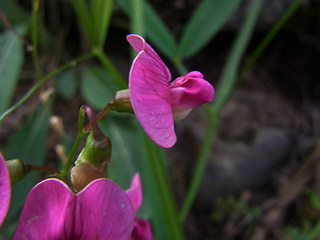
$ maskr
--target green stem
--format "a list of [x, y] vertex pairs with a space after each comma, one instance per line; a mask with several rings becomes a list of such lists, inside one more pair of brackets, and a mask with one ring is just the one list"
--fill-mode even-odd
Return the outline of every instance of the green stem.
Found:
[[80, 62], [81, 62], [90, 58], [94, 56], [91, 53], [89, 54], [82, 55], [66, 63], [57, 69], [48, 74], [41, 79], [24, 95], [18, 102], [1, 114], [0, 118], [0, 122], [8, 115], [15, 110], [20, 106], [43, 84], [49, 79], [62, 72], [69, 68], [74, 66]]
[[178, 60], [174, 61], [175, 66], [181, 75], [186, 75], [188, 72], [187, 68], [186, 68], [182, 62], [182, 60]]
[[32, 12], [31, 21], [31, 31], [32, 51], [32, 57], [35, 68], [35, 77], [37, 81], [41, 78], [41, 73], [38, 55], [38, 42], [37, 35], [38, 17], [38, 13], [40, 0], [33, 0]]
[[128, 85], [124, 78], [122, 76], [117, 69], [110, 60], [104, 52], [98, 49], [93, 49], [93, 53], [100, 61], [105, 67], [111, 75], [117, 84], [120, 89], [124, 89], [128, 88]]
[[[97, 121], [99, 120], [108, 113], [111, 109], [112, 105], [108, 103], [95, 117], [96, 122]], [[90, 127], [91, 129], [91, 124], [89, 123], [84, 127], [84, 131], [86, 132], [89, 131]]]
[[209, 117], [209, 123], [205, 138], [196, 161], [195, 173], [192, 177], [190, 187], [187, 193], [185, 203], [184, 201], [180, 215], [180, 221], [183, 222], [189, 211], [193, 203], [198, 192], [205, 168], [212, 144], [214, 140], [217, 124], [217, 120], [224, 106], [231, 94], [235, 86], [237, 69], [242, 55], [251, 35], [259, 11], [263, 0], [254, 0], [247, 17], [241, 28], [233, 45], [229, 56], [222, 73], [219, 83], [220, 83], [215, 99], [215, 105], [210, 106], [208, 115]]
[[58, 175], [62, 173], [61, 172], [55, 169], [41, 166], [39, 166], [28, 164], [28, 167], [29, 165], [31, 171], [39, 172], [43, 172], [45, 173]]
[[205, 168], [206, 167], [207, 159], [210, 153], [211, 147], [215, 136], [217, 117], [219, 116], [214, 112], [212, 108], [208, 108], [208, 119], [210, 124], [208, 126], [202, 147], [196, 162], [196, 165], [188, 191], [187, 196], [181, 209], [179, 218], [181, 223], [182, 222], [183, 222], [187, 215], [193, 203], [199, 188]]
[[273, 26], [257, 47], [253, 53], [247, 61], [241, 71], [239, 75], [239, 77], [238, 81], [241, 81], [246, 73], [248, 71], [261, 55], [266, 48], [273, 39], [275, 36], [288, 20], [295, 12], [301, 4], [303, 0], [296, 0], [286, 11], [282, 16]]
[[67, 177], [69, 173], [69, 171], [74, 161], [75, 156], [77, 152], [77, 150], [82, 139], [85, 134], [85, 132], [83, 129], [84, 120], [85, 116], [85, 111], [82, 107], [79, 112], [78, 135], [77, 133], [77, 136], [75, 142], [68, 157], [67, 161], [64, 166], [61, 172], [60, 178], [63, 179]]
[[179, 221], [176, 204], [171, 189], [167, 172], [165, 168], [164, 159], [161, 159], [161, 153], [158, 146], [153, 143], [145, 134], [145, 139], [146, 147], [148, 154], [148, 162], [155, 184], [156, 189], [158, 192], [157, 197], [158, 195], [161, 204], [157, 207], [163, 208], [163, 215], [164, 219], [163, 224], [165, 224], [169, 235], [170, 239], [181, 240], [185, 239], [183, 232], [182, 227]]

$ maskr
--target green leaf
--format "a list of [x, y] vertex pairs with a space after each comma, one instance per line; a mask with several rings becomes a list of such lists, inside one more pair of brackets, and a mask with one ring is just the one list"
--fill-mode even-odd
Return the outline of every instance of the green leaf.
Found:
[[173, 36], [167, 28], [165, 24], [154, 10], [149, 4], [145, 3], [144, 9], [145, 19], [146, 34], [147, 36], [150, 40], [153, 45], [158, 49], [167, 57], [173, 61], [174, 61], [177, 55], [177, 46]]
[[88, 5], [85, 0], [71, 0], [72, 5], [79, 20], [91, 46], [93, 46], [95, 41], [94, 40], [94, 29], [92, 20], [88, 9], [89, 9]]
[[107, 33], [108, 28], [112, 13], [113, 0], [91, 0], [91, 16], [92, 26], [94, 27], [94, 31], [93, 34], [95, 35], [94, 39], [95, 43], [95, 47], [102, 49], [104, 44]]
[[[48, 111], [47, 106], [41, 106], [41, 107], [35, 114], [35, 115], [25, 122], [10, 138], [8, 143], [5, 148], [3, 152], [4, 156], [7, 160], [14, 158], [18, 158], [25, 162], [30, 164], [43, 166], [45, 161], [46, 151], [46, 139], [48, 131], [48, 123], [49, 115]], [[24, 179], [14, 185], [12, 189], [12, 196], [10, 208], [7, 218], [10, 221], [14, 219], [20, 211], [24, 203], [26, 197], [31, 188], [36, 184], [36, 180], [40, 177], [38, 173], [32, 173], [27, 175]]]
[[76, 73], [72, 70], [67, 70], [59, 75], [55, 83], [55, 86], [56, 90], [64, 99], [69, 100], [75, 95], [77, 89], [77, 85], [78, 83], [76, 79]]
[[235, 86], [236, 82], [236, 75], [237, 75], [241, 59], [241, 58], [250, 39], [261, 7], [263, 0], [255, 0], [252, 1], [250, 10], [243, 24], [240, 29], [236, 39], [232, 46], [226, 63], [223, 68], [221, 75], [219, 79], [219, 85], [215, 97], [215, 102], [213, 106], [216, 108], [218, 113], [220, 113], [224, 105], [227, 101], [231, 94]]
[[[5, 33], [1, 34], [0, 39], [0, 77], [1, 75], [0, 82], [0, 113], [6, 109], [10, 102], [16, 86], [18, 81], [19, 77], [24, 58], [23, 45], [20, 39], [10, 31], [6, 31]], [[21, 33], [22, 28], [19, 28]]]
[[86, 1], [82, 0], [72, 0], [72, 4], [74, 9], [88, 39], [91, 47], [101, 50], [103, 47], [105, 40], [112, 12], [113, 0], [91, 0], [89, 5]]
[[118, 88], [113, 79], [104, 68], [93, 66], [95, 67], [89, 67], [85, 69], [82, 73], [81, 90], [83, 96], [90, 106], [100, 110], [111, 100], [114, 94], [118, 89]]
[[229, 18], [242, 0], [204, 0], [199, 6], [186, 26], [182, 36], [181, 41], [179, 45], [179, 54], [183, 59], [191, 57], [193, 55], [206, 45], [215, 35], [221, 28]]

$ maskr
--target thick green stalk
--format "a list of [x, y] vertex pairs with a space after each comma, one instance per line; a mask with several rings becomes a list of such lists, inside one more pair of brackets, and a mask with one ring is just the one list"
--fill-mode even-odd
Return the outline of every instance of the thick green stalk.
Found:
[[93, 57], [93, 54], [86, 54], [78, 57], [66, 63], [57, 69], [48, 74], [42, 78], [25, 94], [18, 102], [1, 114], [0, 118], [0, 122], [8, 115], [15, 110], [20, 106], [43, 84], [49, 79], [59, 74], [65, 70], [71, 67], [73, 67], [78, 63]]

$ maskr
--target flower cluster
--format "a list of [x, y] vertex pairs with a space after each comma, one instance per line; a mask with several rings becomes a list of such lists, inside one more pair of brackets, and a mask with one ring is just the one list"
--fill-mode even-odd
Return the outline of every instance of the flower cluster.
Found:
[[[72, 189], [63, 181], [57, 178], [49, 178], [35, 185], [27, 197], [20, 218], [18, 225], [13, 237], [14, 240], [27, 239], [37, 240], [44, 239], [52, 240], [59, 239], [66, 239], [143, 240], [152, 240], [152, 234], [150, 222], [135, 216], [142, 203], [143, 196], [140, 175], [135, 174], [128, 190], [124, 191], [115, 183], [108, 179], [108, 166], [111, 162], [111, 142], [108, 137], [104, 135], [97, 124], [97, 120], [102, 114], [95, 115], [89, 107], [83, 106], [81, 110], [86, 111], [90, 123], [84, 131], [90, 130], [85, 146], [75, 162], [71, 170], [72, 158], [69, 165], [65, 164], [67, 171], [66, 175], [56, 175], [63, 180], [70, 170], [71, 183]], [[179, 77], [171, 82], [171, 74], [167, 67], [157, 54], [141, 36], [131, 34], [126, 38], [138, 54], [132, 65], [129, 76], [129, 90], [119, 91], [107, 106], [111, 106], [113, 110], [117, 110], [134, 112], [138, 120], [149, 137], [156, 143], [165, 148], [172, 147], [177, 139], [175, 134], [173, 121], [181, 119], [188, 115], [193, 108], [213, 100], [214, 94], [213, 86], [205, 80], [200, 72], [193, 71], [184, 76]], [[3, 222], [9, 207], [11, 192], [11, 185], [25, 176], [33, 168], [18, 161], [14, 171], [11, 171], [9, 165], [0, 153], [0, 227]]]
[[[121, 189], [118, 185], [108, 179], [98, 179], [93, 181], [77, 194], [73, 193], [71, 189], [63, 182], [57, 179], [48, 179], [41, 182], [34, 187], [30, 192], [27, 198], [15, 233], [13, 239], [31, 239], [35, 240], [39, 239], [96, 239], [119, 240], [128, 240], [132, 234], [133, 239], [152, 239], [150, 225], [144, 229], [145, 224], [139, 222], [139, 220], [135, 220], [135, 215], [137, 208], [141, 206], [142, 196], [140, 177], [137, 173], [133, 179], [134, 188], [132, 187], [126, 192]], [[146, 238], [135, 238], [136, 233], [140, 236], [149, 236]]]

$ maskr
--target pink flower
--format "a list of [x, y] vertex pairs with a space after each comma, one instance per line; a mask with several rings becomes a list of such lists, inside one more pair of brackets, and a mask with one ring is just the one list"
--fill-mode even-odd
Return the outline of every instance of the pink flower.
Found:
[[9, 174], [7, 169], [5, 160], [3, 156], [0, 151], [0, 226], [1, 226], [7, 214], [9, 207], [11, 195], [11, 188]]
[[[139, 174], [135, 174], [131, 183], [130, 190], [129, 188], [126, 192], [128, 195], [134, 208], [135, 212], [136, 213], [138, 209], [141, 205], [143, 196], [142, 191], [141, 182]], [[133, 231], [130, 237], [134, 240], [151, 240], [152, 238], [152, 234], [151, 227], [149, 222], [140, 218], [136, 217]]]
[[77, 194], [74, 194], [65, 183], [57, 179], [47, 179], [36, 185], [30, 192], [26, 200], [24, 208], [22, 212], [18, 226], [14, 235], [13, 239], [18, 240], [23, 239], [38, 240], [43, 239], [50, 240], [63, 239], [68, 240], [78, 239], [129, 240], [134, 227], [135, 210], [128, 195], [118, 185], [107, 179], [98, 179], [93, 181]]
[[197, 71], [190, 72], [185, 76], [179, 77], [171, 83], [171, 74], [167, 67], [151, 46], [141, 37], [137, 35], [132, 34], [127, 36], [128, 41], [138, 54], [131, 67], [129, 75], [129, 86], [132, 106], [138, 120], [147, 134], [154, 142], [163, 147], [168, 148], [173, 146], [176, 141], [176, 136], [174, 130], [174, 125], [173, 120], [183, 118], [190, 112], [193, 107], [199, 106], [205, 103], [212, 101], [214, 94], [214, 89], [210, 83], [203, 79], [203, 75]]

